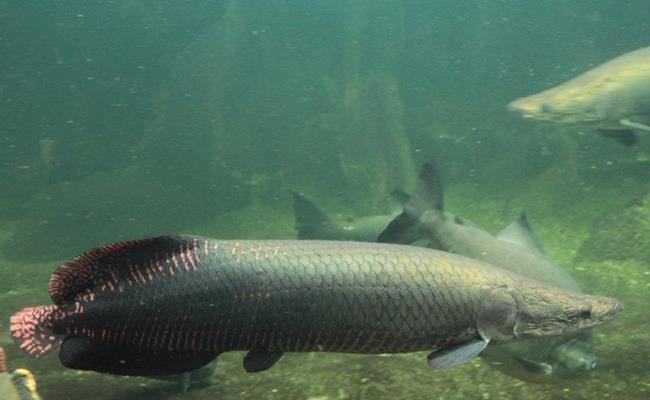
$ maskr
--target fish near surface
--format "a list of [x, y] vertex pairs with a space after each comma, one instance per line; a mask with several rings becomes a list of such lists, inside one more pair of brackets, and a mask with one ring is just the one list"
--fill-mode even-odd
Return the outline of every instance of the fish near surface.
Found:
[[577, 124], [598, 129], [603, 136], [610, 137], [626, 145], [633, 145], [638, 139], [634, 131], [643, 131], [650, 132], [650, 46], [622, 55], [592, 69], [563, 84], [541, 92], [512, 101], [507, 107], [529, 119], [567, 124]]
[[375, 354], [434, 350], [427, 359], [433, 369], [449, 368], [472, 359], [491, 341], [498, 343], [540, 336], [575, 332], [609, 321], [623, 306], [612, 298], [581, 294], [550, 287], [478, 261], [445, 252], [410, 246], [334, 241], [226, 241], [194, 236], [164, 236], [150, 239], [120, 242], [84, 253], [60, 266], [51, 276], [49, 290], [53, 304], [22, 309], [11, 317], [10, 331], [20, 348], [34, 356], [44, 355], [60, 344], [59, 359], [65, 367], [117, 374], [149, 376], [187, 372], [208, 363], [225, 351], [248, 350], [243, 363], [248, 372], [264, 371], [274, 365], [285, 352], [307, 352], [318, 351]]
[[40, 400], [41, 398], [37, 392], [35, 379], [32, 373], [25, 369], [18, 369], [10, 373], [6, 364], [5, 353], [4, 349], [0, 346], [0, 399], [7, 400]]
[[[417, 229], [422, 237], [427, 237], [431, 240], [430, 246], [477, 259], [553, 286], [579, 292], [579, 285], [565, 270], [547, 257], [526, 215], [522, 214], [521, 218], [500, 232], [495, 236], [458, 217], [448, 218], [443, 212], [443, 184], [434, 162], [423, 165], [420, 172], [419, 185], [402, 214], [394, 220], [377, 239], [382, 242], [396, 243], [403, 242], [401, 232]], [[529, 381], [544, 381], [556, 376], [570, 376], [596, 367], [591, 331], [585, 330], [578, 333], [520, 341], [496, 347], [491, 346], [481, 354], [495, 366], [504, 372]], [[421, 192], [437, 197], [434, 208], [426, 209], [430, 201], [423, 202], [418, 200], [424, 196]]]

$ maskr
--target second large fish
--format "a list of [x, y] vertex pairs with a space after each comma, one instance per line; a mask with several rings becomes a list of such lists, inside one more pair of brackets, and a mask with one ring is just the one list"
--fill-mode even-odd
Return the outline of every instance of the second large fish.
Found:
[[[406, 204], [403, 213], [390, 223], [384, 232], [379, 235], [378, 242], [407, 243], [416, 231], [418, 236], [429, 238], [429, 247], [439, 248], [489, 263], [547, 284], [580, 292], [578, 284], [565, 270], [547, 257], [525, 214], [495, 236], [457, 216], [450, 218], [443, 213], [443, 186], [435, 162], [429, 162], [421, 168], [418, 185], [412, 197]], [[503, 372], [528, 380], [543, 380], [551, 376], [572, 374], [576, 372], [593, 369], [596, 365], [590, 331], [583, 331], [576, 334], [541, 338], [492, 348], [482, 354]]]

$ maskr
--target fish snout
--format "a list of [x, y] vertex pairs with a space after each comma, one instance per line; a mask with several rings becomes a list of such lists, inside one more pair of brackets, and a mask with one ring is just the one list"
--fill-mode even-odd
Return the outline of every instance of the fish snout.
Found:
[[507, 106], [508, 110], [520, 114], [522, 118], [527, 119], [542, 119], [545, 113], [548, 112], [549, 108], [547, 105], [538, 101], [534, 98], [528, 97], [517, 99], [511, 102]]
[[598, 324], [606, 322], [612, 319], [618, 313], [624, 309], [624, 304], [616, 299], [602, 296], [590, 296], [593, 300], [591, 304], [591, 318], [595, 324]]

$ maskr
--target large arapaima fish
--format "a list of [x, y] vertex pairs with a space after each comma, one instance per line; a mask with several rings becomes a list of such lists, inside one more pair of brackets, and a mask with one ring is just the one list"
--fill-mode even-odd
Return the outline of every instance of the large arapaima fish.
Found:
[[581, 294], [545, 285], [477, 261], [445, 252], [408, 246], [369, 243], [316, 241], [225, 241], [193, 236], [168, 236], [121, 242], [78, 255], [55, 271], [48, 285], [53, 304], [26, 308], [11, 316], [10, 333], [21, 348], [33, 356], [45, 355], [60, 344], [59, 359], [65, 367], [117, 374], [147, 376], [181, 373], [201, 367], [225, 351], [247, 350], [243, 367], [250, 372], [262, 371], [274, 365], [284, 352], [320, 351], [375, 354], [434, 350], [427, 359], [433, 369], [449, 368], [472, 359], [492, 341], [498, 343], [539, 336], [562, 334], [592, 327], [611, 319], [623, 306], [612, 298]]

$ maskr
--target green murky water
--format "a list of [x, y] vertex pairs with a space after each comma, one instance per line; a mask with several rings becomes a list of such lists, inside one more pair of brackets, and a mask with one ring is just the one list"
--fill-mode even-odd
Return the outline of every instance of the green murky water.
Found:
[[[602, 398], [641, 399], [650, 397], [650, 320], [646, 308], [650, 297], [650, 135], [642, 135], [638, 145], [626, 148], [585, 128], [535, 124], [510, 115], [504, 107], [510, 100], [557, 84], [615, 56], [648, 45], [650, 7], [646, 1], [407, 1], [252, 1], [69, 1], [63, 2], [0, 1], [0, 319], [0, 343], [7, 351], [11, 368], [29, 367], [36, 374], [43, 399], [382, 399], [587, 399]], [[37, 360], [23, 356], [8, 336], [8, 317], [23, 306], [49, 303], [47, 284], [50, 274], [63, 261], [88, 248], [122, 239], [176, 232], [201, 234], [224, 238], [294, 238], [290, 190], [303, 191], [334, 216], [351, 217], [383, 212], [386, 194], [395, 189], [412, 190], [418, 166], [435, 154], [447, 185], [446, 208], [494, 232], [510, 222], [524, 209], [529, 213], [550, 256], [565, 267], [588, 292], [614, 296], [625, 302], [625, 311], [612, 322], [593, 331], [598, 368], [581, 376], [537, 385], [506, 376], [480, 359], [450, 371], [433, 372], [425, 364], [425, 354], [362, 356], [330, 354], [287, 354], [271, 371], [246, 375], [239, 352], [222, 356], [209, 384], [182, 394], [174, 384], [140, 378], [116, 377], [63, 369], [54, 354]]]

